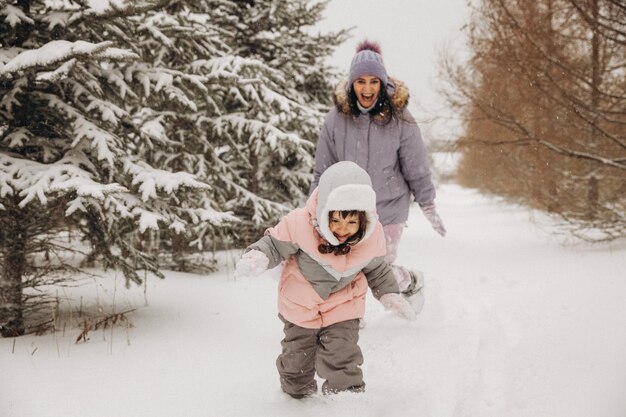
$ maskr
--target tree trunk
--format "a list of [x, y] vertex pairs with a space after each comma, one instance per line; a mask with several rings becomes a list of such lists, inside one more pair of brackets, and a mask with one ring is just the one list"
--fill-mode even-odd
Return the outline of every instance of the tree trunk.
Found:
[[0, 334], [4, 337], [14, 337], [24, 334], [25, 328], [23, 314], [24, 303], [22, 291], [22, 281], [26, 268], [26, 252], [27, 231], [23, 226], [25, 222], [24, 216], [19, 207], [15, 207], [12, 211], [11, 215], [6, 217], [4, 234], [3, 251], [4, 264], [0, 278]]
[[[597, 146], [597, 124], [600, 100], [599, 91], [601, 82], [600, 69], [600, 36], [598, 30], [599, 11], [598, 0], [590, 0], [592, 18], [591, 61], [591, 122], [589, 134], [589, 147], [594, 150]], [[589, 178], [587, 197], [587, 215], [589, 219], [595, 219], [597, 215], [599, 200], [599, 181], [597, 177], [596, 169], [592, 167]]]

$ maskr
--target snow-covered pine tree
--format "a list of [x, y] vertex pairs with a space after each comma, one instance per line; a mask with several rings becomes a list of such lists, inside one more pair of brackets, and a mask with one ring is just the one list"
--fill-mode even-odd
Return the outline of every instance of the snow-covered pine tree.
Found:
[[[258, 99], [255, 87], [277, 72], [260, 61], [235, 55], [228, 42], [233, 33], [239, 6], [237, 2], [219, 0], [202, 2], [188, 1], [169, 2], [162, 7], [147, 12], [142, 19], [141, 31], [136, 44], [142, 59], [125, 70], [126, 77], [131, 73], [134, 80], [145, 80], [148, 73], [172, 74], [158, 80], [156, 85], [146, 88], [146, 92], [180, 85], [180, 89], [171, 98], [178, 101], [178, 109], [172, 109], [171, 103], [155, 107], [152, 101], [133, 110], [135, 117], [148, 119], [152, 126], [171, 145], [150, 154], [151, 162], [171, 170], [181, 170], [192, 173], [209, 185], [210, 189], [207, 195], [196, 194], [191, 201], [206, 207], [229, 209], [248, 206], [259, 218], [266, 219], [283, 208], [281, 204], [252, 192], [245, 178], [241, 176], [239, 166], [248, 163], [242, 158], [237, 139], [251, 125], [256, 129], [257, 120], [245, 120], [239, 109], [233, 110], [231, 103], [237, 103], [252, 94]], [[166, 240], [164, 249], [177, 254], [171, 258], [178, 265], [170, 265], [182, 269], [188, 268], [184, 251], [189, 248], [216, 248], [230, 233], [216, 236], [223, 219], [217, 216], [213, 222], [211, 218], [204, 218], [193, 226], [193, 233], [176, 240], [171, 247]], [[181, 74], [194, 82], [189, 86], [180, 80]], [[269, 81], [266, 91], [273, 91]]]
[[[195, 16], [175, 1], [80, 1], [76, 0], [0, 1], [0, 265], [0, 333], [6, 337], [24, 333], [30, 287], [48, 283], [74, 269], [67, 259], [67, 252], [75, 251], [80, 240], [107, 267], [120, 268], [129, 280], [140, 282], [139, 269], [160, 275], [155, 258], [133, 239], [137, 231], [164, 230], [182, 233], [195, 223], [218, 225], [234, 218], [208, 197], [217, 189], [195, 178], [183, 163], [172, 163], [178, 156], [171, 150], [187, 148], [187, 144], [179, 138], [193, 134], [195, 121], [192, 117], [168, 118], [172, 114], [198, 112], [194, 99], [207, 97], [207, 80], [221, 76], [205, 70], [202, 75], [184, 72], [186, 61], [196, 56], [221, 56], [229, 49], [219, 41], [218, 30], [206, 16]], [[179, 54], [180, 67], [159, 59], [159, 55], [145, 57], [146, 42], [170, 42], [167, 36], [146, 18], [169, 19], [158, 12], [166, 7], [188, 19], [164, 23], [172, 32], [185, 33], [188, 41], [201, 51], [189, 57]]]
[[[231, 62], [233, 58], [224, 39], [235, 4], [227, 1], [160, 1], [157, 7], [148, 8], [140, 15], [133, 17], [132, 32], [126, 22], [112, 23], [103, 36], [97, 28], [90, 28], [89, 36], [97, 39], [115, 37], [119, 43], [128, 43], [140, 57], [115, 73], [115, 82], [140, 97], [139, 101], [127, 101], [131, 106], [128, 110], [149, 140], [141, 152], [149, 164], [172, 172], [181, 171], [193, 174], [208, 185], [207, 192], [188, 194], [180, 204], [185, 207], [201, 207], [203, 211], [193, 211], [192, 224], [188, 224], [184, 233], [169, 234], [166, 229], [151, 235], [149, 246], [158, 248], [160, 265], [171, 269], [190, 270], [207, 266], [196, 257], [190, 256], [192, 249], [202, 250], [206, 247], [212, 248], [224, 225], [237, 220], [230, 212], [223, 212], [220, 208], [230, 197], [224, 182], [230, 175], [228, 166], [220, 158], [220, 146], [208, 133], [206, 122], [208, 114], [223, 114], [221, 99], [216, 91], [224, 85], [237, 86], [246, 82], [239, 74], [225, 70], [219, 65], [206, 69], [205, 62]], [[155, 147], [153, 141], [161, 145]]]
[[246, 82], [234, 88], [228, 85], [217, 87], [222, 98], [223, 114], [207, 121], [213, 136], [223, 144], [221, 159], [229, 164], [233, 177], [241, 181], [244, 188], [233, 187], [232, 197], [225, 206], [244, 220], [236, 225], [238, 242], [244, 244], [257, 239], [262, 229], [276, 222], [285, 211], [302, 203], [306, 198], [311, 178], [314, 148], [324, 114], [331, 104], [330, 92], [338, 78], [335, 70], [325, 63], [326, 59], [347, 36], [347, 31], [325, 34], [315, 33], [315, 26], [321, 19], [327, 2], [312, 2], [308, 0], [256, 0], [236, 2], [237, 7], [225, 38], [235, 58], [223, 68], [244, 77]]
[[[161, 112], [139, 108], [132, 112], [136, 115], [147, 116], [173, 145], [152, 155], [153, 162], [160, 166], [192, 173], [212, 187], [207, 197], [197, 193], [201, 206], [218, 207], [235, 213], [240, 221], [232, 226], [235, 232], [216, 236], [220, 229], [210, 222], [196, 222], [191, 245], [198, 248], [223, 246], [224, 240], [241, 242], [258, 236], [261, 230], [278, 219], [285, 211], [302, 201], [308, 188], [312, 163], [313, 144], [317, 137], [322, 116], [330, 104], [328, 92], [336, 77], [323, 61], [345, 37], [345, 32], [325, 35], [313, 35], [308, 32], [321, 18], [324, 2], [308, 7], [306, 1], [251, 2], [212, 0], [203, 2], [185, 1], [169, 2], [163, 7], [148, 11], [144, 17], [137, 47], [142, 60], [125, 74], [133, 73], [133, 79], [144, 80], [146, 70], [170, 73], [174, 70], [192, 77], [201, 89], [188, 94], [189, 88], [183, 88], [186, 100], [193, 104], [174, 111], [168, 108]], [[177, 76], [162, 80], [161, 84], [181, 83]], [[262, 49], [255, 45], [265, 39]], [[180, 260], [186, 257], [178, 255], [174, 259]]]
[[[306, 2], [168, 1], [78, 0], [0, 1], [0, 205], [3, 262], [0, 325], [5, 336], [24, 332], [25, 288], [54, 281], [52, 271], [61, 275], [72, 269], [64, 254], [79, 240], [85, 240], [93, 258], [99, 258], [106, 267], [120, 267], [129, 279], [139, 283], [139, 268], [159, 274], [157, 262], [145, 247], [141, 233], [178, 233], [180, 241], [206, 247], [225, 223], [237, 220], [228, 210], [236, 210], [244, 225], [270, 223], [305, 196], [310, 176], [312, 150], [322, 115], [328, 105], [327, 92], [335, 79], [322, 61], [345, 36], [345, 32], [324, 37], [306, 32], [321, 17], [322, 4], [307, 8]], [[255, 45], [262, 40], [265, 50]]]

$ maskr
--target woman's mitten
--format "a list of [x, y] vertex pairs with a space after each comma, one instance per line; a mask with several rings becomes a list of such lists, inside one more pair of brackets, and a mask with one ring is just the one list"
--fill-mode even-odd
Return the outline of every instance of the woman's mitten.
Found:
[[421, 210], [426, 218], [430, 223], [433, 229], [444, 238], [447, 232], [445, 227], [441, 219], [436, 210], [434, 203], [430, 203], [422, 206], [420, 205]]

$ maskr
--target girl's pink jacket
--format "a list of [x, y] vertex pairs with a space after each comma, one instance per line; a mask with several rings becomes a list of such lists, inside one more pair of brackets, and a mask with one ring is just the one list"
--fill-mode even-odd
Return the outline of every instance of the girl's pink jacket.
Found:
[[293, 210], [280, 221], [278, 225], [266, 231], [266, 236], [248, 248], [263, 251], [270, 260], [270, 267], [276, 266], [281, 260], [286, 260], [278, 288], [278, 311], [287, 321], [305, 328], [321, 328], [343, 321], [363, 317], [365, 309], [365, 301], [368, 285], [376, 298], [391, 292], [398, 292], [397, 283], [388, 264], [384, 262], [386, 247], [382, 226], [378, 221], [373, 233], [355, 245], [347, 255], [321, 254], [318, 250], [318, 245], [323, 241], [314, 225], [318, 194], [316, 189], [310, 197], [305, 207]]

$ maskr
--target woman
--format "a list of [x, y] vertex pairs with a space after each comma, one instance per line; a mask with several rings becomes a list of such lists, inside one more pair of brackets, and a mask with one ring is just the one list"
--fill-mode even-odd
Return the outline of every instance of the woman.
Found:
[[418, 125], [407, 108], [409, 96], [408, 90], [402, 82], [389, 78], [383, 62], [379, 45], [369, 41], [362, 41], [351, 63], [348, 80], [340, 84], [334, 93], [335, 106], [326, 117], [320, 136], [316, 153], [314, 175], [311, 191], [316, 188], [321, 174], [330, 166], [339, 161], [353, 161], [367, 171], [372, 180], [372, 184], [377, 196], [377, 211], [384, 230], [387, 247], [387, 261], [391, 264], [400, 288], [416, 310], [420, 311], [423, 304], [423, 276], [419, 273], [394, 264], [397, 254], [397, 247], [407, 219], [412, 195], [436, 232], [445, 237], [446, 230], [435, 208], [435, 189], [432, 182], [427, 153]]

